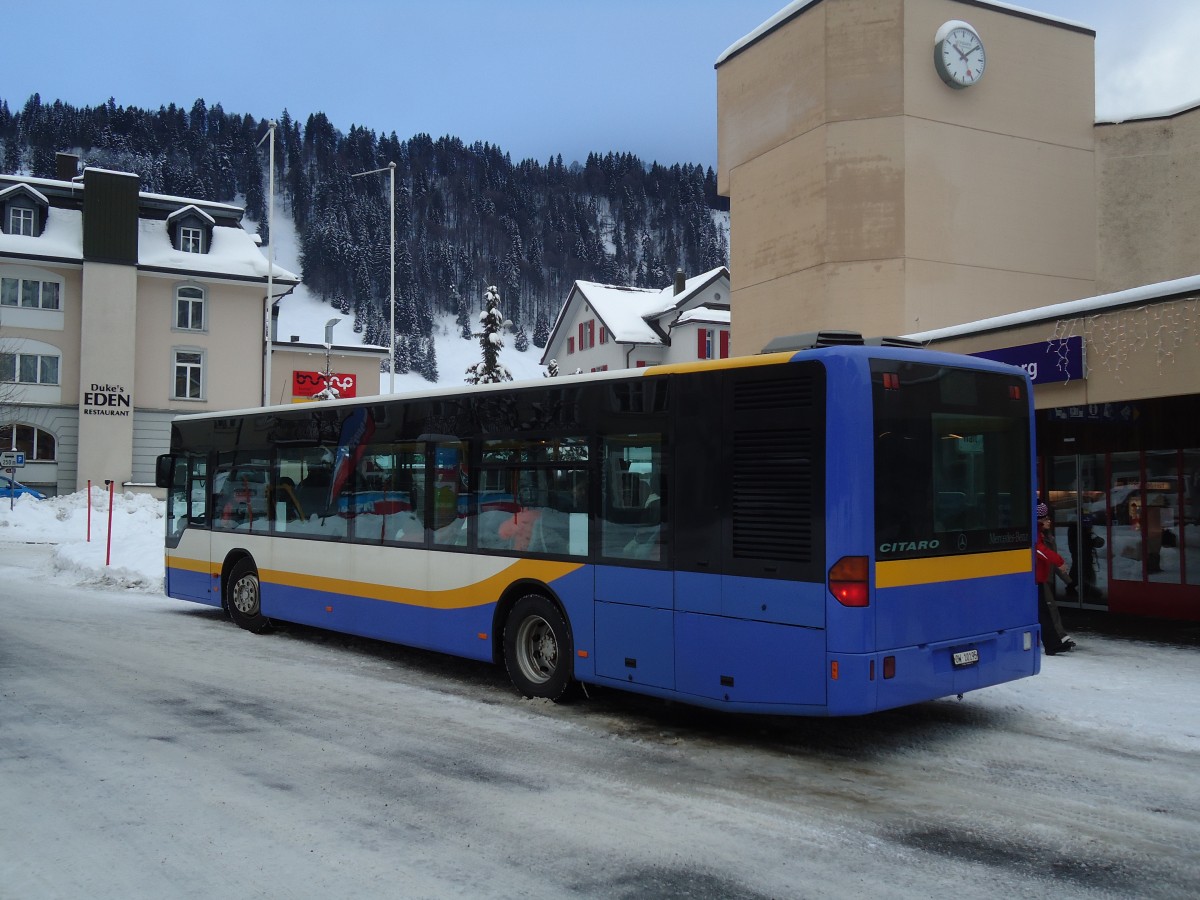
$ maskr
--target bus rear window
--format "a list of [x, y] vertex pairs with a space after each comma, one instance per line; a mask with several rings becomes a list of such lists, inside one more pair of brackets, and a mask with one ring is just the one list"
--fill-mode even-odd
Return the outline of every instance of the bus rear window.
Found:
[[1026, 383], [1018, 376], [918, 364], [902, 364], [881, 360], [873, 361], [873, 400], [875, 420], [876, 541], [879, 560], [983, 552], [1030, 547], [1030, 430]]

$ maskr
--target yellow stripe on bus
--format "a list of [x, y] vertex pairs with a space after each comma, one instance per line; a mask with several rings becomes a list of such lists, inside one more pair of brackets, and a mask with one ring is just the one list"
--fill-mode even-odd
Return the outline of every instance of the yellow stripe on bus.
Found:
[[899, 587], [1022, 573], [1032, 571], [1032, 555], [1029, 549], [980, 554], [877, 562], [875, 576], [877, 588]]
[[[187, 558], [174, 554], [168, 554], [166, 557], [166, 564], [168, 568], [185, 571], [209, 574], [212, 567], [208, 560], [203, 560]], [[218, 575], [220, 570], [219, 565], [215, 565], [216, 571]]]
[[693, 362], [651, 366], [643, 370], [645, 375], [650, 376], [687, 373], [779, 364], [789, 361], [797, 354], [795, 350], [761, 355], [733, 357], [716, 360], [701, 360]]
[[528, 579], [548, 584], [582, 567], [582, 564], [534, 560], [518, 560], [511, 566], [481, 581], [456, 588], [441, 590], [424, 590], [272, 570], [260, 570], [260, 580], [266, 583], [436, 609], [461, 609], [493, 603], [515, 581]]

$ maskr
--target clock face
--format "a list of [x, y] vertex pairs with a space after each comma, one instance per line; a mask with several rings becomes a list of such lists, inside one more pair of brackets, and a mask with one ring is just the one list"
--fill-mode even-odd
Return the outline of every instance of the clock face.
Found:
[[978, 34], [966, 22], [950, 22], [940, 28], [934, 50], [935, 67], [943, 80], [953, 88], [965, 88], [978, 82], [982, 77], [986, 63], [985, 52]]

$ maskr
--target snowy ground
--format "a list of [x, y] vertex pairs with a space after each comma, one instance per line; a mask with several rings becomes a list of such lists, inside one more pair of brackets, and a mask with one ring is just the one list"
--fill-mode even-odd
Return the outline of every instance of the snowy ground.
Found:
[[0, 897], [502, 897], [719, 898], [1009, 896], [1192, 898], [1200, 894], [1200, 659], [1197, 649], [1088, 634], [1077, 651], [1045, 660], [1042, 676], [933, 703], [854, 720], [781, 720], [726, 716], [609, 691], [572, 707], [521, 700], [496, 668], [293, 626], [255, 637], [224, 621], [219, 611], [162, 597], [162, 505], [143, 496], [116, 495], [109, 543], [107, 494], [96, 490], [88, 543], [85, 494], [0, 506], [0, 842]]

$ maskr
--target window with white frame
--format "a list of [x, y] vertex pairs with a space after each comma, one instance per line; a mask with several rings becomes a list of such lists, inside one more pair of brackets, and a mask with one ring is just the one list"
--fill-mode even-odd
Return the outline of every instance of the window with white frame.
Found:
[[172, 399], [203, 400], [204, 377], [204, 351], [192, 349], [176, 349], [173, 353], [173, 373], [174, 381]]
[[8, 230], [9, 234], [34, 236], [34, 210], [30, 208], [14, 206], [9, 209], [9, 217]]
[[28, 353], [0, 353], [0, 382], [38, 385], [59, 385], [60, 357], [46, 354]]
[[3, 276], [0, 280], [0, 306], [53, 310], [60, 310], [61, 285], [57, 282]]
[[191, 253], [204, 253], [202, 244], [203, 236], [203, 231], [201, 228], [182, 226], [179, 229], [180, 245], [180, 251]]
[[204, 308], [205, 304], [205, 294], [203, 290], [197, 287], [185, 286], [177, 288], [175, 304], [176, 313], [175, 318], [175, 328], [183, 330], [204, 330], [205, 326]]

